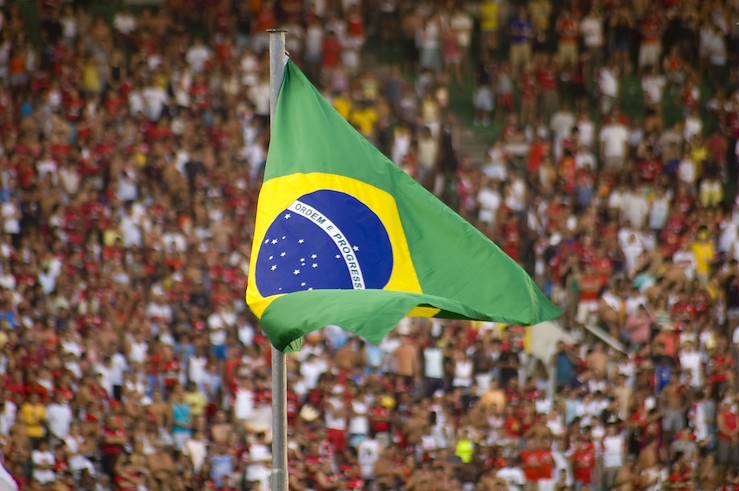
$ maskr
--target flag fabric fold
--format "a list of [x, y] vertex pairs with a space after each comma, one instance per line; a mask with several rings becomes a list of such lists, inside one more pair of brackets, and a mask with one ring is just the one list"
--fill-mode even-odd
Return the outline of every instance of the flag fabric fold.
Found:
[[391, 162], [352, 127], [330, 105], [292, 62], [288, 62], [276, 109], [263, 184], [258, 203], [246, 299], [274, 346], [281, 350], [297, 349], [302, 336], [330, 324], [337, 325], [377, 344], [405, 315], [495, 321], [527, 325], [558, 317], [562, 312], [550, 303], [523, 269], [488, 239]]

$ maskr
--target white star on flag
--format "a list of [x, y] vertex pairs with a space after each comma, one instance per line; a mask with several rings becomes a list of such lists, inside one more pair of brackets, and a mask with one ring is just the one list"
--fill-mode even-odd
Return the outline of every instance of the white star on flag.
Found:
[[291, 218], [291, 214], [289, 213], [288, 213], [284, 215], [284, 217], [286, 220]]
[[285, 252], [281, 252], [280, 255], [280, 257], [284, 257], [286, 254]]
[[276, 239], [272, 239], [274, 240], [271, 240], [271, 244], [277, 244], [277, 240]]
[[316, 263], [312, 263], [312, 268], [317, 268], [318, 266], [318, 264]]
[[311, 257], [312, 259], [316, 259], [318, 257], [317, 254], [312, 254]]
[[296, 275], [300, 274], [300, 270], [299, 269], [295, 269], [293, 272], [294, 275]]
[[277, 269], [277, 266], [276, 265], [272, 265], [270, 269], [273, 271]]
[[354, 247], [353, 245], [353, 249], [354, 251], [358, 251], [359, 249], [359, 247], [355, 245]]
[[299, 239], [298, 242], [299, 244], [303, 244], [304, 242], [304, 240], [303, 239]]

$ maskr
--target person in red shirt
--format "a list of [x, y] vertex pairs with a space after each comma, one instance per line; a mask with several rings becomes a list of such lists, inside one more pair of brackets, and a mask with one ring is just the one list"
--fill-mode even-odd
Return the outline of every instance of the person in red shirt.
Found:
[[162, 367], [164, 387], [167, 391], [171, 392], [177, 384], [179, 379], [180, 363], [178, 358], [174, 356], [172, 348], [168, 346], [166, 346], [163, 351]]
[[576, 319], [581, 323], [586, 323], [590, 315], [597, 311], [601, 295], [601, 291], [603, 287], [603, 277], [595, 269], [593, 265], [587, 265], [583, 274], [580, 280], [580, 290], [581, 290]]
[[323, 60], [323, 65], [325, 69], [333, 69], [339, 64], [341, 57], [342, 47], [339, 39], [333, 30], [329, 29], [323, 42], [322, 50]]
[[521, 452], [521, 457], [524, 475], [528, 483], [536, 485], [540, 479], [540, 473], [538, 455], [538, 451], [536, 448], [536, 443], [534, 439], [530, 439], [527, 443], [527, 446], [525, 450]]
[[595, 450], [594, 445], [583, 437], [575, 445], [575, 450], [571, 458], [575, 483], [579, 484], [583, 487], [589, 487], [593, 482], [593, 473], [595, 465]]
[[116, 464], [119, 457], [124, 452], [124, 448], [127, 443], [127, 439], [122, 419], [108, 416], [105, 427], [102, 432], [102, 441], [100, 447], [100, 451], [102, 455], [102, 466], [103, 470], [110, 478], [111, 482], [115, 482], [116, 474]]
[[386, 433], [390, 432], [391, 427], [390, 422], [390, 412], [388, 408], [383, 405], [378, 403], [370, 409], [370, 423], [372, 431], [377, 434]]
[[579, 25], [578, 19], [571, 7], [564, 9], [557, 23], [557, 30], [559, 34], [559, 42], [557, 56], [558, 62], [563, 68], [577, 64], [578, 59], [577, 40]]
[[512, 439], [515, 439], [520, 437], [522, 433], [522, 428], [520, 418], [518, 418], [514, 411], [513, 407], [509, 405], [504, 408], [507, 414], [505, 420], [504, 425], [506, 436]]
[[542, 439], [541, 443], [535, 453], [539, 468], [539, 481], [552, 481], [555, 477], [555, 465], [551, 450], [547, 444], [546, 440]]
[[739, 461], [739, 420], [736, 409], [732, 405], [730, 400], [723, 400], [720, 405], [717, 416], [718, 436], [718, 461], [720, 465], [736, 465]]
[[549, 153], [550, 147], [546, 140], [542, 139], [537, 135], [535, 133], [534, 140], [529, 151], [528, 168], [529, 175], [535, 175], [538, 173], [542, 163]]

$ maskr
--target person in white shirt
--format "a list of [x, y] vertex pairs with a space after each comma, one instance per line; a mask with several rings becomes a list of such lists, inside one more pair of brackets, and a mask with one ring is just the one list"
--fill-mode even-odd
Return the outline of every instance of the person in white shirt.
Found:
[[649, 214], [649, 228], [655, 231], [660, 231], [665, 226], [669, 213], [672, 194], [664, 189], [658, 189], [655, 196], [653, 197]]
[[578, 146], [582, 146], [592, 150], [595, 138], [595, 124], [587, 113], [582, 110], [578, 115], [575, 125], [577, 128]]
[[626, 268], [627, 272], [632, 273], [645, 249], [643, 242], [638, 234], [631, 232], [626, 236], [624, 241], [621, 244], [622, 251], [625, 257]]
[[144, 111], [149, 120], [155, 122], [160, 120], [165, 108], [169, 103], [169, 97], [164, 89], [160, 86], [154, 85], [150, 85], [142, 90], [141, 94], [144, 104]]
[[689, 249], [687, 244], [685, 244], [673, 255], [672, 260], [675, 265], [680, 267], [687, 280], [692, 281], [695, 276], [696, 266], [696, 261], [694, 253]]
[[3, 394], [0, 401], [0, 406], [2, 409], [0, 412], [0, 436], [8, 436], [15, 423], [17, 411], [17, 406]]
[[550, 128], [554, 135], [554, 156], [556, 161], [558, 161], [562, 158], [563, 152], [563, 141], [571, 135], [572, 131], [576, 124], [575, 114], [567, 108], [563, 107], [553, 114], [550, 123]]
[[485, 176], [496, 182], [503, 182], [507, 180], [508, 170], [507, 168], [506, 157], [502, 144], [499, 142], [488, 150], [486, 162], [483, 164], [482, 171]]
[[684, 346], [680, 351], [679, 359], [681, 368], [685, 373], [691, 387], [698, 389], [702, 386], [703, 380], [702, 368], [703, 364], [703, 355], [695, 349], [695, 343], [691, 341], [687, 341]]
[[343, 394], [343, 387], [338, 385], [333, 387], [333, 396], [328, 399], [324, 415], [324, 420], [325, 426], [328, 431], [330, 442], [339, 442], [334, 445], [342, 446], [345, 441], [345, 437], [347, 429], [347, 409], [341, 397]]
[[622, 169], [625, 163], [629, 133], [627, 128], [614, 117], [611, 121], [602, 128], [599, 135], [599, 140], [601, 144], [601, 156], [606, 167], [612, 169]]
[[113, 387], [111, 375], [111, 370], [109, 366], [109, 357], [106, 357], [102, 363], [98, 363], [95, 368], [95, 372], [98, 376], [98, 380], [101, 386], [107, 393], [109, 397], [113, 397]]
[[598, 83], [601, 96], [601, 108], [602, 112], [607, 113], [611, 111], [619, 93], [619, 78], [618, 69], [614, 66], [603, 66], [598, 74]]
[[616, 480], [617, 474], [620, 469], [624, 464], [625, 448], [625, 442], [623, 434], [619, 433], [616, 425], [610, 425], [604, 438], [602, 443], [603, 447], [602, 462], [603, 460], [603, 485], [604, 489], [613, 489]]
[[508, 491], [519, 491], [523, 489], [527, 482], [519, 461], [521, 460], [517, 459], [497, 471], [496, 476], [497, 477], [504, 480], [508, 487]]
[[645, 100], [648, 106], [655, 108], [659, 106], [662, 102], [664, 90], [667, 82], [665, 76], [659, 73], [657, 67], [653, 66], [648, 74], [643, 77], [641, 82], [642, 88], [645, 94]]
[[598, 66], [602, 55], [602, 48], [604, 43], [603, 26], [603, 20], [600, 14], [599, 8], [593, 7], [589, 13], [580, 21], [580, 31], [582, 35], [584, 44], [590, 55], [592, 64]]
[[391, 160], [395, 163], [399, 165], [403, 162], [403, 160], [411, 149], [411, 143], [412, 143], [410, 131], [405, 127], [400, 126], [395, 130], [394, 135], [391, 152]]
[[0, 460], [0, 490], [5, 491], [18, 491], [18, 486], [16, 482], [12, 476], [7, 470]]
[[58, 440], [65, 440], [69, 434], [70, 429], [73, 418], [73, 414], [70, 406], [59, 391], [54, 395], [54, 400], [47, 408], [47, 420], [51, 435]]
[[372, 435], [360, 443], [357, 449], [358, 460], [361, 470], [361, 474], [363, 479], [370, 481], [375, 478], [374, 468], [376, 463], [379, 459], [380, 454], [382, 449], [380, 443]]
[[124, 35], [128, 35], [132, 33], [136, 28], [137, 24], [136, 19], [126, 7], [124, 7], [114, 15], [113, 20], [113, 27], [120, 33]]
[[228, 310], [222, 305], [218, 305], [215, 311], [209, 316], [207, 321], [210, 332], [209, 340], [211, 344], [214, 348], [216, 356], [219, 360], [225, 360], [226, 356], [226, 344], [228, 333], [228, 329], [232, 328], [236, 322], [236, 316], [232, 311]]
[[423, 350], [423, 360], [424, 376], [426, 380], [426, 386], [427, 394], [432, 394], [437, 390], [443, 388], [444, 370], [444, 357], [443, 352], [439, 347], [431, 345], [427, 347]]
[[453, 387], [466, 389], [471, 387], [472, 383], [473, 367], [471, 358], [467, 357], [463, 350], [457, 350], [454, 354], [454, 359], [453, 378], [452, 383]]
[[115, 399], [120, 401], [122, 393], [122, 389], [124, 381], [124, 376], [128, 369], [128, 364], [125, 356], [121, 352], [117, 351], [110, 357], [110, 365], [109, 363], [111, 380], [113, 388], [113, 396]]
[[368, 438], [369, 430], [369, 417], [368, 417], [370, 406], [367, 400], [367, 396], [365, 392], [358, 392], [356, 386], [353, 385], [349, 388], [352, 395], [352, 401], [349, 407], [349, 428], [350, 442], [351, 446], [357, 448], [364, 440]]
[[310, 18], [305, 34], [305, 58], [307, 62], [313, 65], [318, 65], [321, 61], [324, 32], [323, 27], [315, 18]]
[[644, 224], [649, 211], [649, 205], [645, 196], [641, 189], [635, 189], [627, 191], [622, 198], [621, 210], [626, 221], [635, 229], [640, 230]]
[[211, 52], [209, 48], [203, 44], [202, 40], [197, 39], [192, 47], [189, 48], [186, 54], [186, 60], [189, 65], [192, 72], [196, 74], [202, 73], [207, 62], [211, 56]]
[[264, 433], [259, 433], [256, 439], [250, 446], [248, 456], [248, 461], [245, 478], [250, 482], [259, 482], [261, 485], [261, 489], [268, 489], [269, 485], [269, 479], [271, 471], [267, 464], [271, 461], [271, 451], [265, 441], [266, 437]]
[[325, 359], [314, 354], [309, 354], [307, 359], [300, 364], [300, 373], [303, 378], [306, 388], [309, 391], [315, 388], [321, 375], [327, 371], [329, 366]]
[[[140, 365], [144, 363], [146, 359], [149, 347], [142, 331], [138, 331], [134, 336], [134, 338], [128, 341], [128, 357], [132, 363]], [[81, 356], [78, 353], [77, 356]]]
[[207, 449], [207, 439], [202, 429], [198, 429], [193, 436], [188, 439], [183, 447], [183, 454], [189, 457], [192, 463], [195, 473], [199, 473], [203, 467], [208, 452]]
[[200, 388], [205, 378], [207, 361], [207, 357], [205, 351], [202, 347], [198, 347], [195, 354], [189, 358], [188, 369], [188, 377], [189, 381], [195, 383]]
[[240, 378], [234, 397], [234, 417], [240, 421], [246, 421], [252, 416], [254, 409], [254, 394], [252, 389], [252, 385], [250, 380], [246, 378]]
[[261, 77], [258, 83], [248, 89], [248, 95], [250, 100], [253, 104], [255, 113], [260, 116], [267, 117], [269, 113], [269, 101], [270, 93], [269, 80], [265, 77]]
[[56, 475], [53, 469], [55, 461], [53, 453], [49, 449], [48, 442], [42, 440], [39, 444], [38, 449], [32, 451], [31, 458], [33, 466], [32, 476], [33, 480], [45, 486], [56, 481]]
[[495, 220], [502, 201], [502, 197], [500, 191], [500, 185], [484, 177], [483, 178], [483, 185], [482, 185], [477, 198], [479, 205], [479, 215], [478, 217], [480, 221], [491, 225], [495, 225]]
[[702, 118], [695, 108], [691, 108], [689, 113], [684, 122], [683, 136], [685, 141], [693, 143], [694, 138], [701, 136], [703, 129], [703, 122]]

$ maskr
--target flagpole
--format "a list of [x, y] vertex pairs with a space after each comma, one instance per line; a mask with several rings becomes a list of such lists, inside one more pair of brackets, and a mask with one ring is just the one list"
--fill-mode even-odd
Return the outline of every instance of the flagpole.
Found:
[[[286, 363], [285, 354], [272, 346], [272, 427], [272, 462], [271, 491], [288, 491], [287, 454], [286, 370]], [[277, 29], [269, 29], [270, 82], [270, 132], [273, 127], [277, 99], [283, 79], [286, 59], [285, 48], [285, 30]]]

